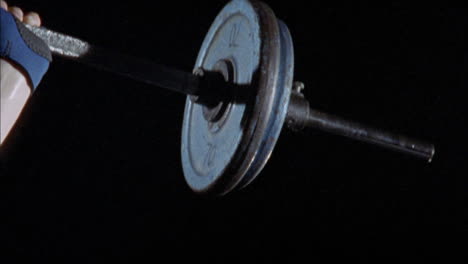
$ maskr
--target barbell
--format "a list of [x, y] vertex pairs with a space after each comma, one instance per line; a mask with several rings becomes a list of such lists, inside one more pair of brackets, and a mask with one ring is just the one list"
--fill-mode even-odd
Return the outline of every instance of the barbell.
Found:
[[112, 52], [76, 38], [41, 27], [26, 27], [46, 42], [53, 54], [131, 78], [157, 87], [169, 89], [187, 95], [182, 131], [181, 154], [182, 164], [185, 180], [194, 192], [223, 195], [246, 186], [254, 180], [266, 164], [284, 127], [297, 131], [309, 127], [314, 128], [392, 149], [431, 161], [435, 152], [434, 145], [370, 127], [310, 108], [309, 104], [302, 93], [304, 83], [293, 81], [294, 67], [294, 54], [292, 38], [286, 24], [277, 18], [269, 6], [260, 1], [232, 0], [224, 6], [213, 22], [203, 42], [192, 73], [185, 72], [142, 59]]

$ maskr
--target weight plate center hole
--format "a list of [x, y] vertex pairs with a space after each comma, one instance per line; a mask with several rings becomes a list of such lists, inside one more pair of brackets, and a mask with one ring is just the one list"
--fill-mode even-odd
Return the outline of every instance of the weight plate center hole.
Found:
[[[207, 105], [203, 106], [203, 115], [206, 121], [208, 121], [210, 126], [211, 130], [217, 130], [222, 127], [224, 123], [227, 118], [232, 107], [232, 103], [234, 100], [233, 96], [230, 96], [228, 100], [224, 100], [217, 103], [211, 106]], [[226, 82], [234, 82], [234, 70], [233, 63], [228, 60], [219, 60], [214, 66], [213, 70], [222, 74]], [[220, 87], [217, 89], [224, 89], [227, 91], [229, 90], [226, 84], [226, 87]]]

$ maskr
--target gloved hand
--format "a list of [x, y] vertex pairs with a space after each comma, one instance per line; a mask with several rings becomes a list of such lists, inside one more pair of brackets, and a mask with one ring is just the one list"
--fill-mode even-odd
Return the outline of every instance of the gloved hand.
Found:
[[21, 9], [14, 7], [8, 8], [7, 3], [2, 0], [0, 12], [0, 72], [0, 108], [1, 112], [0, 119], [0, 144], [2, 143], [17, 120], [24, 106], [31, 94], [38, 85], [44, 75], [47, 71], [51, 60], [51, 54], [46, 44], [27, 30], [21, 22], [35, 26], [40, 26], [41, 20], [37, 13], [31, 12], [24, 15]]

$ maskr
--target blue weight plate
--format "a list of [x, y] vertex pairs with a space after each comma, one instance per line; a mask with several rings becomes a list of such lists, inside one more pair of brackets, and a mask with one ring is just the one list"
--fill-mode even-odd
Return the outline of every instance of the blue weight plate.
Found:
[[221, 72], [227, 80], [254, 89], [253, 96], [249, 101], [237, 100], [235, 94], [230, 102], [221, 103], [211, 108], [194, 102], [190, 97], [187, 98], [183, 125], [181, 150], [184, 175], [189, 186], [196, 192], [209, 192], [223, 195], [237, 187], [244, 186], [253, 180], [267, 161], [278, 137], [286, 114], [292, 80], [292, 45], [287, 28], [279, 23], [270, 8], [262, 3], [243, 0], [235, 0], [227, 4], [215, 19], [203, 43], [198, 56], [194, 72], [213, 71]]

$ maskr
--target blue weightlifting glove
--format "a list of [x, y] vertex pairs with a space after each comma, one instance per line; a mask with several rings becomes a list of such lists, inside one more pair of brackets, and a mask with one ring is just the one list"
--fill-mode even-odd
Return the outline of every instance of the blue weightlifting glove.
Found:
[[47, 71], [52, 58], [50, 50], [46, 43], [41, 39], [35, 35], [10, 13], [1, 8], [0, 9], [0, 57], [5, 58], [15, 63], [23, 68], [27, 74], [32, 84], [32, 89], [34, 91]]

